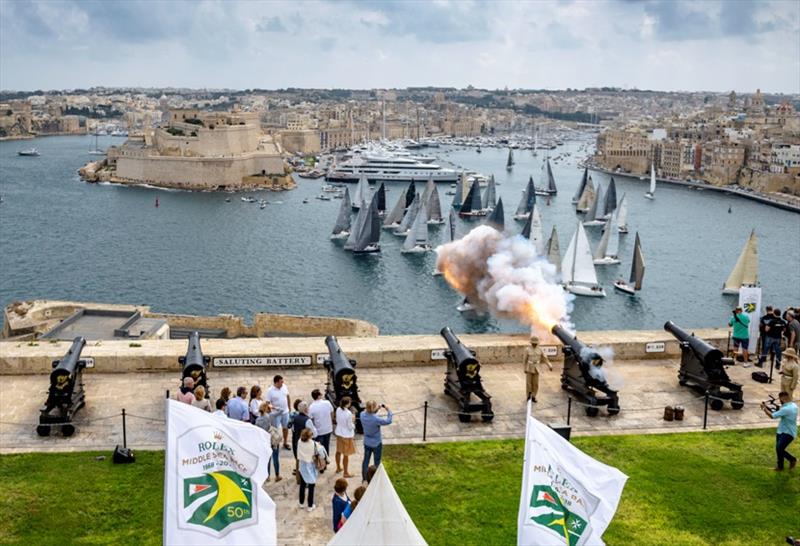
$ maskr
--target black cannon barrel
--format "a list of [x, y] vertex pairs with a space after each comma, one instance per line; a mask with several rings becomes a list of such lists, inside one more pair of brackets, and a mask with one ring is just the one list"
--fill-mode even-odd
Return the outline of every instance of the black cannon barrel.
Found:
[[678, 340], [686, 343], [690, 346], [697, 357], [703, 362], [705, 366], [712, 366], [720, 364], [724, 356], [722, 352], [714, 347], [704, 340], [686, 332], [671, 321], [667, 321], [664, 325], [664, 329], [672, 334]]
[[460, 340], [452, 331], [449, 327], [444, 327], [440, 332], [441, 336], [445, 339], [452, 353], [455, 360], [459, 366], [470, 364], [479, 364], [478, 360], [474, 357], [472, 353]]
[[206, 363], [201, 347], [200, 340], [200, 333], [196, 331], [191, 333], [188, 338], [188, 347], [185, 356], [181, 359], [180, 363], [184, 365], [185, 367], [192, 366], [204, 368]]
[[350, 361], [343, 352], [335, 336], [330, 335], [325, 338], [325, 343], [328, 349], [334, 377], [338, 379], [340, 374], [344, 372], [352, 373], [354, 372], [354, 368]]
[[576, 336], [570, 333], [560, 325], [556, 325], [552, 327], [551, 332], [566, 346], [570, 347], [577, 357], [578, 359], [588, 363], [592, 360], [595, 360], [601, 358], [599, 354], [589, 348], [584, 344], [578, 340]]
[[76, 372], [80, 359], [81, 353], [86, 344], [86, 340], [82, 337], [76, 337], [73, 341], [67, 353], [59, 360], [53, 363], [53, 370], [50, 375], [51, 385], [63, 386]]

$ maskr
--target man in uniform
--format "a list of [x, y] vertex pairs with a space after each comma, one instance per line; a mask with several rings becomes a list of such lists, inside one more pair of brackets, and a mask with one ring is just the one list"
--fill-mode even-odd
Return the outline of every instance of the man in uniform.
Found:
[[536, 397], [539, 385], [539, 375], [538, 364], [545, 363], [552, 372], [553, 368], [548, 358], [538, 346], [540, 340], [535, 336], [530, 337], [530, 346], [526, 348], [524, 359], [524, 365], [526, 376], [527, 397], [537, 403]]

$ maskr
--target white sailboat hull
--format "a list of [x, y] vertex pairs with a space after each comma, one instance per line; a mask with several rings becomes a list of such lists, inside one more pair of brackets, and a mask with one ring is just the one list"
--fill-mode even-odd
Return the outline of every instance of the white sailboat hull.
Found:
[[626, 234], [629, 232], [627, 226], [619, 226], [618, 229], [619, 233]]
[[606, 293], [604, 289], [600, 286], [592, 287], [584, 285], [579, 285], [571, 283], [568, 283], [565, 287], [566, 290], [571, 293], [576, 295], [590, 297], [605, 297]]
[[604, 258], [592, 260], [595, 265], [610, 265], [617, 264], [621, 263], [619, 259], [618, 258], [608, 257], [602, 257]]
[[360, 250], [353, 250], [354, 255], [355, 254], [360, 254], [375, 253], [380, 252], [380, 245], [378, 244], [370, 244], [372, 245], [367, 245], [364, 249]]
[[395, 236], [402, 237], [403, 237], [407, 236], [410, 231], [410, 227], [409, 229], [404, 231], [400, 231], [396, 230], [392, 232]]
[[445, 223], [445, 220], [443, 219], [439, 219], [435, 220], [428, 220], [427, 223], [429, 225], [441, 225]]
[[409, 249], [401, 249], [401, 253], [406, 254], [423, 254], [431, 250], [431, 246], [426, 244], [427, 245], [418, 245], [413, 247]]
[[626, 293], [630, 295], [635, 295], [635, 289], [626, 283], [622, 281], [614, 281], [614, 288], [619, 291]]
[[525, 221], [530, 217], [530, 213], [526, 213], [524, 214], [514, 215], [513, 218], [514, 220]]
[[585, 226], [600, 226], [605, 225], [605, 221], [599, 219], [595, 219], [597, 220], [583, 222], [584, 227]]
[[330, 237], [331, 240], [335, 240], [346, 239], [349, 237], [349, 231], [344, 231], [337, 234], [332, 234]]
[[441, 276], [444, 274], [439, 270], [435, 270], [432, 272], [432, 276]]

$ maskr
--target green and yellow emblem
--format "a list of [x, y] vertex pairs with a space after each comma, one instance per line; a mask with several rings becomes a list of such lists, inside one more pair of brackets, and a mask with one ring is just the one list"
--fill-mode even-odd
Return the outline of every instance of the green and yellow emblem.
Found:
[[195, 477], [191, 477], [183, 479], [183, 504], [185, 509], [201, 499], [205, 499], [193, 511], [186, 523], [201, 525], [220, 532], [230, 525], [248, 519], [252, 517], [252, 484], [250, 479], [232, 471], [217, 471]]
[[536, 485], [533, 489], [530, 500], [530, 507], [536, 509], [537, 515], [531, 516], [532, 521], [556, 532], [564, 537], [566, 546], [576, 546], [587, 528], [587, 521], [566, 508], [553, 487], [544, 485]]

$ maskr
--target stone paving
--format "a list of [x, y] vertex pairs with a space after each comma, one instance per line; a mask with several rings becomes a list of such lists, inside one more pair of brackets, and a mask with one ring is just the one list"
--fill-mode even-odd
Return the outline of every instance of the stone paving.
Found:
[[[164, 399], [166, 389], [177, 389], [177, 374], [161, 373], [84, 375], [87, 405], [76, 417], [76, 434], [68, 439], [56, 434], [42, 439], [35, 432], [39, 408], [46, 398], [47, 375], [8, 375], [0, 380], [0, 453], [35, 451], [60, 451], [109, 450], [122, 443], [121, 408], [127, 408], [127, 444], [135, 450], [164, 448]], [[362, 369], [358, 379], [362, 400], [374, 399], [387, 404], [395, 413], [394, 424], [384, 428], [385, 443], [422, 443], [424, 402], [428, 400], [427, 442], [524, 437], [524, 375], [520, 364], [485, 365], [481, 371], [485, 388], [491, 395], [496, 416], [491, 423], [482, 423], [476, 416], [471, 423], [458, 422], [455, 402], [443, 393], [444, 363], [441, 367], [427, 366]], [[618, 361], [606, 371], [609, 379], [619, 387], [621, 414], [610, 418], [602, 408], [598, 417], [588, 418], [580, 405], [573, 403], [570, 417], [573, 435], [644, 433], [702, 430], [703, 400], [693, 390], [677, 385], [677, 360]], [[318, 508], [312, 514], [297, 508], [297, 487], [290, 470], [294, 466], [291, 452], [283, 450], [280, 458], [285, 480], [264, 485], [277, 504], [281, 544], [320, 544], [330, 538], [333, 468], [324, 474], [317, 488]], [[779, 383], [761, 384], [750, 380], [752, 369], [729, 368], [731, 379], [744, 385], [745, 408], [735, 412], [727, 402], [722, 411], [708, 410], [709, 429], [774, 427], [759, 409], [759, 402], [779, 390]], [[542, 371], [539, 402], [533, 413], [547, 423], [565, 423], [567, 415], [567, 395], [560, 389], [558, 365], [553, 371]], [[210, 373], [209, 381], [214, 395], [224, 386], [270, 385], [273, 372], [255, 369], [237, 369]], [[323, 388], [326, 378], [323, 370], [288, 370], [283, 373], [292, 398], [309, 399], [312, 388]], [[663, 406], [677, 404], [686, 407], [684, 422], [663, 422]], [[361, 446], [349, 465], [352, 474], [360, 472]], [[361, 480], [351, 479], [350, 494]]]

